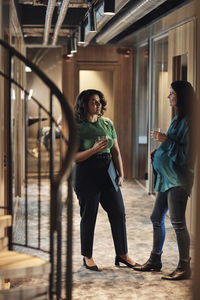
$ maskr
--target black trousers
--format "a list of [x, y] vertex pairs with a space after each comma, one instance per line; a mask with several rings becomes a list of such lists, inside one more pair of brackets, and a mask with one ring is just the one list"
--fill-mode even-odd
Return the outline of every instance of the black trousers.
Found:
[[110, 160], [109, 155], [103, 154], [94, 156], [83, 162], [76, 164], [75, 177], [75, 191], [79, 201], [81, 220], [80, 226], [81, 246], [81, 254], [88, 257], [92, 257], [93, 248], [94, 232], [99, 203], [101, 204], [103, 208], [107, 213], [111, 227], [112, 235], [114, 243], [116, 255], [122, 255], [127, 253], [127, 245], [126, 226], [124, 205], [120, 189], [116, 192], [114, 188], [107, 172]]

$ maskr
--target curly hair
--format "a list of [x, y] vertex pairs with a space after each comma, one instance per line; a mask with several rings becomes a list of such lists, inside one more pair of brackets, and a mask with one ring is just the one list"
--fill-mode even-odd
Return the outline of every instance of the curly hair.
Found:
[[81, 92], [78, 96], [76, 100], [75, 107], [75, 113], [76, 119], [78, 122], [82, 122], [86, 120], [87, 119], [88, 107], [88, 103], [92, 95], [97, 95], [99, 96], [101, 105], [102, 105], [101, 110], [101, 115], [103, 115], [103, 114], [106, 109], [105, 107], [107, 103], [104, 97], [103, 93], [98, 90], [93, 89], [89, 89]]

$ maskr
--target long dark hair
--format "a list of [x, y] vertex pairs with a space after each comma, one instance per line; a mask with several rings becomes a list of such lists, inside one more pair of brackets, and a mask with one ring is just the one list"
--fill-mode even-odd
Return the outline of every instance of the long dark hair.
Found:
[[103, 94], [103, 93], [97, 90], [93, 89], [83, 90], [78, 96], [75, 105], [75, 115], [78, 122], [81, 122], [87, 119], [88, 107], [88, 103], [92, 95], [98, 95], [100, 99], [100, 103], [102, 104], [101, 111], [101, 115], [103, 115], [103, 114], [106, 109], [105, 107], [107, 103]]
[[177, 102], [176, 109], [177, 107], [177, 114], [178, 118], [177, 120], [176, 127], [182, 119], [186, 116], [187, 116], [189, 122], [190, 121], [191, 122], [193, 116], [194, 110], [195, 95], [194, 90], [192, 86], [188, 81], [181, 80], [179, 81], [175, 81], [171, 83], [171, 85], [172, 89], [176, 92]]

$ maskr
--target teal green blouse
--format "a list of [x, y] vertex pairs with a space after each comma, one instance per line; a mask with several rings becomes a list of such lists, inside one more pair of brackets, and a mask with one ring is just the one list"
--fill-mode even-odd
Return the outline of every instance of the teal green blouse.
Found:
[[183, 188], [190, 194], [193, 182], [194, 171], [193, 170], [193, 160], [191, 156], [190, 141], [190, 133], [188, 121], [186, 117], [181, 120], [176, 128], [175, 127], [177, 119], [177, 116], [175, 116], [171, 123], [167, 132], [167, 140], [164, 142], [162, 142], [156, 151], [153, 157], [153, 167], [156, 174], [155, 191], [159, 191], [164, 192], [173, 187], [179, 186]]
[[77, 151], [82, 151], [90, 149], [98, 139], [107, 137], [108, 141], [108, 145], [106, 149], [98, 153], [110, 153], [110, 149], [112, 148], [113, 144], [113, 139], [117, 137], [115, 129], [112, 122], [109, 118], [102, 117], [98, 117], [98, 121], [93, 123], [86, 120], [77, 124], [78, 130], [79, 150]]

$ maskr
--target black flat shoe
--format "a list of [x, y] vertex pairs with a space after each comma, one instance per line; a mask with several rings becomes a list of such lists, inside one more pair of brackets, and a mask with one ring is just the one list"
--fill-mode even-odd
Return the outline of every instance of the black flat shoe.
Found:
[[99, 271], [98, 267], [96, 265], [92, 266], [88, 266], [86, 263], [85, 257], [83, 257], [83, 264], [86, 268], [87, 269], [93, 271]]
[[121, 257], [120, 256], [116, 256], [115, 259], [115, 264], [116, 266], [120, 266], [119, 262], [120, 263], [123, 263], [124, 264], [130, 268], [135, 268], [133, 267], [137, 265], [138, 264], [133, 264], [133, 265], [129, 263]]

